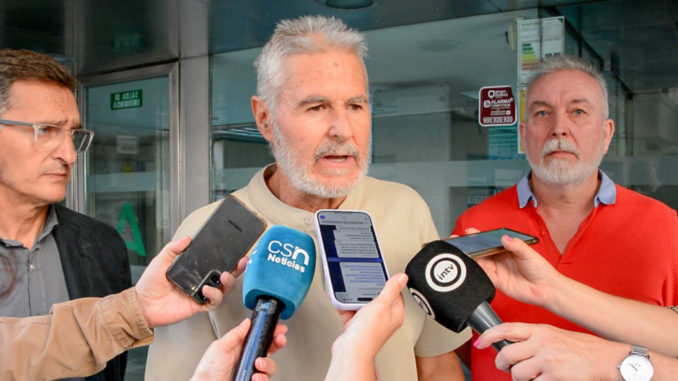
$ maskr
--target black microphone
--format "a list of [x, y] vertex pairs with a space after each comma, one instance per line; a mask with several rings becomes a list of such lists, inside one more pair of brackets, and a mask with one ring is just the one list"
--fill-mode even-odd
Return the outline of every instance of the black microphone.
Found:
[[252, 322], [243, 347], [237, 370], [233, 379], [239, 381], [250, 381], [256, 371], [254, 365], [256, 358], [266, 356], [273, 338], [273, 334], [279, 318], [288, 319], [295, 312], [302, 302], [310, 287], [315, 270], [315, 245], [313, 239], [307, 234], [291, 228], [275, 224], [263, 234], [253, 250], [243, 278], [243, 302], [246, 307], [253, 310]]
[[[413, 297], [424, 311], [442, 325], [455, 332], [460, 332], [468, 325], [478, 333], [482, 333], [487, 329], [502, 323], [489, 304], [495, 296], [495, 289], [491, 281], [479, 265], [459, 249], [447, 242], [440, 240], [425, 245], [412, 259], [408, 264], [405, 271], [409, 278], [408, 283], [408, 288]], [[506, 340], [492, 344], [498, 350], [512, 342]]]

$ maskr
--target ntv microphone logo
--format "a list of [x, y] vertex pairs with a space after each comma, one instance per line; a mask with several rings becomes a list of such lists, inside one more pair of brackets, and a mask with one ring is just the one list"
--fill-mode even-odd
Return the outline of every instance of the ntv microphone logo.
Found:
[[[306, 271], [306, 268], [309, 264], [310, 256], [306, 250], [291, 243], [284, 243], [277, 240], [273, 240], [269, 242], [267, 249], [268, 249], [267, 261], [282, 265], [303, 273]], [[299, 257], [303, 255], [303, 259]]]
[[447, 253], [437, 255], [430, 260], [427, 265], [425, 271], [425, 275], [427, 283], [433, 290], [440, 292], [449, 292], [458, 288], [465, 280], [467, 272], [464, 262], [456, 255]]

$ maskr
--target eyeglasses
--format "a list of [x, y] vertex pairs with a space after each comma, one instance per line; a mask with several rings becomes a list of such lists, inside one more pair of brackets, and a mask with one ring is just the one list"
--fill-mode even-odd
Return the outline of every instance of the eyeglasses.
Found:
[[21, 126], [32, 127], [34, 130], [34, 144], [39, 147], [48, 150], [55, 149], [63, 140], [65, 135], [70, 134], [76, 153], [84, 153], [88, 149], [94, 136], [94, 131], [83, 129], [65, 129], [53, 124], [45, 123], [33, 123], [0, 119], [0, 126]]

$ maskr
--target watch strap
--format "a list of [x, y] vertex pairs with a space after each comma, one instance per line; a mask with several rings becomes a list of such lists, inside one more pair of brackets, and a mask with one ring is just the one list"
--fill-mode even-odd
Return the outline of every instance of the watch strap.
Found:
[[649, 356], [647, 348], [640, 346], [632, 345], [631, 350], [629, 354], [632, 355], [634, 354], [643, 356], [649, 358]]

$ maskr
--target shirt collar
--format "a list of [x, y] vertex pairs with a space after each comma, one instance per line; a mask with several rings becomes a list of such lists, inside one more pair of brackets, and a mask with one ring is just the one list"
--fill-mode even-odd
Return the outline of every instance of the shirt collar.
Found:
[[[48, 208], [46, 219], [42, 230], [36, 238], [35, 242], [33, 246], [39, 245], [40, 242], [51, 233], [55, 226], [58, 225], [58, 221], [54, 206], [55, 205], [50, 205]], [[8, 247], [22, 247], [23, 245], [20, 241], [9, 239], [7, 239], [0, 237], [0, 242], [4, 243]]]
[[48, 210], [44, 227], [41, 233], [37, 236], [37, 241], [41, 241], [44, 237], [50, 234], [56, 225], [58, 225], [58, 221], [54, 205], [50, 205]]
[[613, 205], [616, 201], [616, 188], [614, 182], [601, 170], [599, 170], [599, 176], [601, 179], [601, 183], [598, 191], [594, 200], [594, 207], [601, 203], [608, 205]]
[[[616, 188], [614, 182], [601, 170], [599, 170], [600, 186], [594, 200], [594, 207], [597, 207], [601, 203], [607, 205], [615, 204], [616, 198]], [[529, 183], [529, 179], [531, 175], [531, 171], [523, 176], [517, 185], [517, 189], [519, 206], [522, 210], [528, 203], [531, 200], [534, 207], [537, 207], [538, 202], [531, 189]]]

